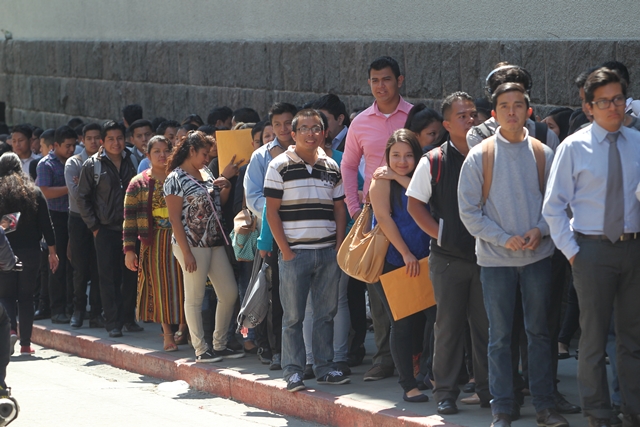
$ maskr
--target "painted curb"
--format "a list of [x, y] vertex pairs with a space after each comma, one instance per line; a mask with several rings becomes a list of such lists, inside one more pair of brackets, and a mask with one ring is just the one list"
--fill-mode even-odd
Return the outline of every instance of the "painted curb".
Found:
[[275, 380], [259, 375], [243, 373], [234, 370], [203, 364], [197, 364], [191, 359], [178, 359], [163, 352], [139, 348], [96, 337], [38, 325], [34, 325], [33, 330], [32, 341], [41, 346], [95, 360], [101, 361], [125, 370], [169, 381], [185, 380], [192, 388], [277, 413], [295, 417], [320, 424], [341, 427], [426, 427], [461, 427], [455, 424], [447, 422], [437, 415], [423, 416], [406, 411], [391, 409], [320, 391], [310, 390], [293, 393], [288, 392], [283, 381]]

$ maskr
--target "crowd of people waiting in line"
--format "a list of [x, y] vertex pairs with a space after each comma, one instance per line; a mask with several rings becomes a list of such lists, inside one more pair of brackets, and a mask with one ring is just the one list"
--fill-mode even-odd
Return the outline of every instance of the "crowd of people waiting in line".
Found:
[[[494, 427], [509, 426], [520, 414], [525, 395], [531, 394], [538, 426], [569, 426], [562, 414], [584, 412], [591, 426], [640, 426], [640, 323], [635, 309], [640, 298], [640, 128], [635, 101], [627, 97], [629, 74], [623, 63], [611, 61], [581, 73], [575, 81], [583, 108], [556, 108], [542, 120], [533, 114], [529, 96], [534, 78], [521, 66], [499, 63], [486, 79], [486, 99], [455, 92], [443, 99], [440, 113], [422, 104], [412, 105], [399, 95], [405, 78], [393, 57], [379, 57], [371, 63], [366, 75], [375, 103], [350, 117], [339, 97], [330, 93], [299, 107], [282, 101], [274, 104], [263, 122], [253, 108], [215, 108], [205, 122], [194, 113], [179, 122], [158, 117], [147, 121], [139, 104], [124, 107], [122, 122], [84, 123], [78, 118], [54, 130], [19, 124], [0, 137], [0, 214], [21, 211], [18, 229], [7, 237], [24, 270], [0, 273], [0, 299], [10, 322], [10, 353], [19, 337], [21, 354], [32, 354], [31, 335], [34, 319], [106, 328], [111, 338], [144, 330], [139, 321], [161, 323], [165, 352], [190, 342], [198, 362], [212, 362], [254, 354], [272, 370], [281, 370], [290, 392], [306, 389], [304, 381], [314, 378], [321, 384], [347, 384], [353, 367], [363, 363], [368, 299], [376, 349], [363, 380], [376, 381], [398, 374], [405, 402], [428, 402], [423, 390], [432, 389], [439, 414], [455, 414], [461, 388], [470, 395], [460, 402], [491, 408]], [[346, 275], [337, 265], [336, 253], [365, 202], [371, 204], [378, 224], [390, 242], [383, 272], [404, 268], [408, 276], [420, 275], [420, 259], [427, 257], [436, 306], [396, 321], [380, 283], [365, 283]], [[244, 207], [250, 210], [260, 224], [255, 258], [270, 265], [270, 307], [267, 319], [241, 337], [237, 335], [235, 318], [252, 276], [253, 261], [234, 259], [228, 247], [234, 218]], [[567, 401], [558, 390], [557, 360], [569, 357], [569, 343], [580, 325], [578, 379], [581, 407]], [[254, 151], [250, 158], [218, 164], [216, 131], [251, 128]], [[612, 389], [608, 387], [605, 353], [613, 367]]]

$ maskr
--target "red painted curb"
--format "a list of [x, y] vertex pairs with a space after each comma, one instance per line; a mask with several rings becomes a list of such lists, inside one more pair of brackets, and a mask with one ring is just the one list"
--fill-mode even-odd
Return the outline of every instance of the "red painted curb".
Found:
[[170, 381], [185, 380], [192, 388], [230, 399], [266, 410], [326, 425], [341, 427], [426, 427], [461, 427], [445, 421], [437, 415], [425, 417], [405, 411], [387, 408], [319, 391], [311, 390], [294, 393], [289, 393], [282, 381], [275, 381], [258, 375], [242, 373], [234, 370], [198, 364], [187, 359], [177, 359], [163, 352], [138, 348], [108, 340], [34, 324], [32, 341], [41, 346], [95, 360], [101, 361], [122, 369]]

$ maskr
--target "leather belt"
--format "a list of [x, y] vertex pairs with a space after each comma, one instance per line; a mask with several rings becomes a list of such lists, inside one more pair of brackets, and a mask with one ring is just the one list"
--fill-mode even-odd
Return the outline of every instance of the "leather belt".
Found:
[[[620, 241], [624, 241], [640, 239], [640, 231], [635, 233], [623, 233], [620, 237], [616, 242]], [[576, 231], [576, 235], [582, 238], [594, 240], [609, 240], [608, 236], [602, 235], [592, 235], [584, 234]]]

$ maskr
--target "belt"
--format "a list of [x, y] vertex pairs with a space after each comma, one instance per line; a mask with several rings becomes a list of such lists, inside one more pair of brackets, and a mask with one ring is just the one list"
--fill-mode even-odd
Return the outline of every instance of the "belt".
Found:
[[[594, 240], [609, 240], [608, 236], [602, 235], [590, 235], [581, 233], [576, 231], [576, 235], [582, 238]], [[624, 241], [640, 239], [640, 232], [633, 233], [625, 233], [621, 235], [619, 239], [616, 240], [616, 242], [620, 241]]]

